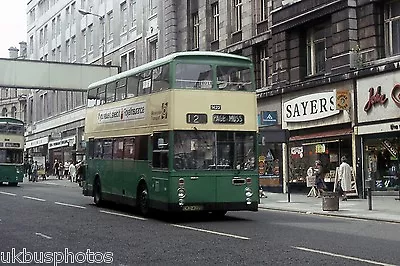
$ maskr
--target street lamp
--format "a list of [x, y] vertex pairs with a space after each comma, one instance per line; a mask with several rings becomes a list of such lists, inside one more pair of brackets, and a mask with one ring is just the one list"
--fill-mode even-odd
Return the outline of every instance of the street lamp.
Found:
[[81, 9], [78, 9], [78, 12], [83, 15], [92, 15], [98, 17], [103, 27], [102, 47], [102, 65], [104, 65], [105, 55], [105, 22], [105, 18], [104, 14], [103, 16], [98, 14], [92, 13], [92, 12]]

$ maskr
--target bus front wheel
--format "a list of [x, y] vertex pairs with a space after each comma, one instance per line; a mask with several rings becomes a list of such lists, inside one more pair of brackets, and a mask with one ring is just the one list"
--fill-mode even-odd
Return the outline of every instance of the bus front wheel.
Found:
[[9, 186], [17, 186], [18, 184], [18, 182], [9, 182]]
[[98, 178], [96, 178], [96, 180], [94, 184], [94, 203], [98, 206], [100, 206], [101, 205], [103, 200], [102, 199], [102, 195], [100, 179]]
[[143, 184], [139, 186], [137, 197], [138, 195], [138, 203], [137, 201], [138, 208], [141, 214], [145, 216], [149, 214], [149, 201], [148, 190], [146, 184]]

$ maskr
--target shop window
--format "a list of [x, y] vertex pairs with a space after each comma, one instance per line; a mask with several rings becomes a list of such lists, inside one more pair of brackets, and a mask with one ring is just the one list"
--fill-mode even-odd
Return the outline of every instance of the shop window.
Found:
[[318, 160], [322, 162], [322, 175], [326, 183], [330, 183], [328, 187], [331, 191], [334, 182], [337, 169], [340, 164], [340, 158], [344, 155], [349, 158], [351, 158], [352, 151], [351, 140], [347, 138], [339, 140], [329, 140], [317, 142], [301, 142], [291, 143], [289, 146], [289, 169], [290, 183], [306, 184], [307, 172], [308, 169], [315, 166], [315, 161]]

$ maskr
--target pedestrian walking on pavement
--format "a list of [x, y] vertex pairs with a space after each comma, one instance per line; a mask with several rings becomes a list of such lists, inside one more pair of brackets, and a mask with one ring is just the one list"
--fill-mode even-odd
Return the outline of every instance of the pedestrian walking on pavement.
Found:
[[315, 162], [314, 173], [316, 177], [316, 184], [318, 195], [318, 197], [321, 197], [322, 193], [325, 191], [326, 187], [324, 180], [322, 164], [320, 160], [316, 160]]
[[342, 196], [342, 200], [345, 201], [347, 200], [346, 192], [351, 191], [352, 167], [347, 163], [347, 158], [343, 155], [341, 158], [341, 163], [339, 167], [339, 183]]
[[71, 161], [70, 165], [69, 163], [69, 168], [68, 170], [70, 178], [71, 183], [72, 182], [76, 182], [76, 169], [75, 165], [73, 161]]
[[54, 171], [54, 175], [59, 179], [60, 179], [60, 164], [56, 158], [53, 166]]
[[37, 162], [36, 160], [32, 166], [32, 182], [38, 182], [38, 172], [39, 168]]

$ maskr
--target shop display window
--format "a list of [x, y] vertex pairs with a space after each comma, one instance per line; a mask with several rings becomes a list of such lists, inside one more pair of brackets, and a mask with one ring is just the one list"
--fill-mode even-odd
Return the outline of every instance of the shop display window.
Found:
[[352, 148], [351, 150], [351, 139], [329, 140], [323, 140], [315, 142], [293, 142], [289, 144], [289, 180], [291, 183], [306, 184], [307, 170], [311, 167], [315, 167], [315, 161], [317, 160], [321, 161], [323, 170], [324, 181], [327, 183], [333, 183], [335, 179], [336, 169], [340, 164], [340, 158], [344, 155], [351, 159]]
[[282, 186], [282, 180], [281, 182], [282, 176], [281, 172], [282, 170], [282, 144], [278, 143], [265, 143], [259, 145], [259, 153], [258, 164], [260, 181], [260, 185], [264, 187], [278, 187]]
[[392, 190], [397, 189], [400, 184], [399, 180], [400, 176], [400, 157], [399, 159], [400, 142], [399, 138], [391, 138], [386, 139], [369, 139], [365, 140], [364, 149], [365, 154], [364, 173], [367, 179], [371, 178], [375, 185], [374, 190]]

